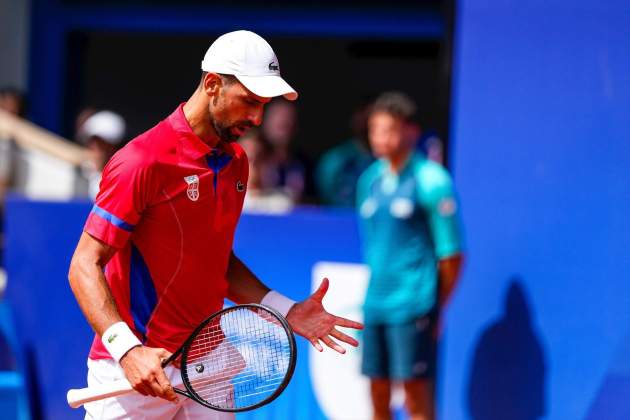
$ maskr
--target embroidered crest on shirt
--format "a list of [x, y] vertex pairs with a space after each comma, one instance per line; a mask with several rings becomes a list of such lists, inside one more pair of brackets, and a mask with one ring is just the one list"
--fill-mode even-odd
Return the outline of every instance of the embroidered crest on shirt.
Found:
[[245, 190], [245, 186], [239, 179], [236, 184], [236, 190], [239, 192], [243, 192]]
[[188, 198], [192, 201], [197, 201], [199, 197], [199, 179], [198, 175], [190, 175], [192, 176], [183, 177], [188, 186], [187, 189], [187, 194]]
[[410, 218], [414, 210], [413, 203], [410, 199], [406, 198], [397, 198], [392, 201], [390, 207], [390, 211], [391, 215], [397, 218], [402, 219], [406, 219]]

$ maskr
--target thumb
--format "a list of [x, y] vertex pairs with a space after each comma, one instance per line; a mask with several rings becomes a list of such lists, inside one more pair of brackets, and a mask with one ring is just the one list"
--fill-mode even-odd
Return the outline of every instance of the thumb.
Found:
[[312, 298], [317, 301], [321, 303], [329, 287], [329, 280], [326, 278], [324, 278], [321, 283], [317, 290], [313, 293]]
[[161, 360], [163, 367], [172, 354], [172, 353], [163, 348], [159, 348], [157, 354], [157, 355]]

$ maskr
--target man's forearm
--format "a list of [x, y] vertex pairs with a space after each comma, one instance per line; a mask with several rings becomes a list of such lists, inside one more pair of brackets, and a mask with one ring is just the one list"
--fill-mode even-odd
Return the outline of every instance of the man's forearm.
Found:
[[79, 304], [89, 323], [101, 339], [104, 346], [114, 360], [119, 361], [134, 347], [141, 346], [141, 342], [126, 323], [122, 320], [104, 275], [103, 268], [106, 263], [114, 252], [112, 248], [100, 243], [93, 238], [83, 236], [72, 260], [69, 272], [69, 279], [71, 287]]
[[227, 272], [228, 290], [227, 297], [235, 303], [259, 303], [270, 290], [267, 286], [265, 286], [241, 260], [232, 252], [229, 262]]
[[448, 300], [456, 286], [463, 261], [463, 254], [457, 254], [450, 257], [440, 260], [438, 264], [439, 292], [439, 299], [440, 305], [444, 305]]
[[98, 335], [102, 336], [105, 330], [113, 324], [122, 321], [103, 271], [104, 267], [114, 254], [116, 250], [92, 237], [84, 232], [80, 239], [72, 259], [68, 275], [69, 282], [76, 299], [88, 322]]
[[78, 261], [74, 258], [69, 273], [69, 281], [74, 294], [88, 322], [100, 337], [106, 329], [115, 323], [121, 321], [121, 317], [118, 311], [110, 290], [101, 267], [94, 263], [86, 261]]

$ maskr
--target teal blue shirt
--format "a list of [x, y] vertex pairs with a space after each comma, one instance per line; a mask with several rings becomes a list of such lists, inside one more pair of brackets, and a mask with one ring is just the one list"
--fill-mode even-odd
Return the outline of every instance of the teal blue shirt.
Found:
[[364, 257], [371, 271], [369, 284], [364, 305], [365, 322], [393, 324], [405, 322], [427, 313], [435, 307], [437, 294], [437, 264], [439, 260], [459, 253], [461, 248], [457, 217], [457, 206], [450, 176], [442, 166], [417, 155], [412, 155], [399, 175], [390, 170], [389, 163], [383, 160], [376, 161], [360, 177], [357, 189], [357, 207], [359, 215]]

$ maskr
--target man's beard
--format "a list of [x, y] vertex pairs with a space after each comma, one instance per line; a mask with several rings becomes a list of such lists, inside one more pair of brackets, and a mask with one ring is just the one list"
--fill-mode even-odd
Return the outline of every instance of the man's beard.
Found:
[[236, 127], [241, 127], [245, 129], [248, 129], [254, 126], [249, 122], [243, 122], [231, 125], [225, 125], [213, 119], [212, 121], [213, 127], [218, 136], [220, 140], [228, 143], [237, 141], [241, 137], [242, 133], [238, 135], [231, 130]]

